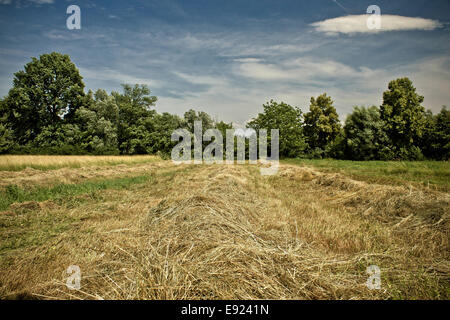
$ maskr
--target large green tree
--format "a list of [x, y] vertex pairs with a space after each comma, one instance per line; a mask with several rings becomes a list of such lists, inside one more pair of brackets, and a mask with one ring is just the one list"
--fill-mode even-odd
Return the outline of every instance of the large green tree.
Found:
[[105, 90], [99, 89], [93, 96], [92, 92], [88, 92], [89, 103], [77, 110], [76, 115], [76, 122], [80, 130], [80, 147], [87, 152], [97, 154], [103, 154], [107, 153], [112, 154], [118, 153], [118, 134], [119, 108], [113, 96], [107, 94]]
[[328, 144], [332, 143], [339, 134], [341, 130], [341, 125], [339, 121], [339, 117], [333, 103], [332, 99], [325, 93], [316, 98], [312, 97], [310, 101], [310, 111], [304, 115], [304, 131], [310, 152], [320, 154], [324, 153]]
[[268, 136], [268, 145], [270, 145], [270, 138], [271, 129], [279, 129], [279, 155], [282, 157], [297, 157], [303, 154], [306, 147], [305, 139], [303, 135], [302, 120], [302, 112], [298, 107], [294, 107], [283, 102], [279, 103], [272, 100], [271, 101], [263, 105], [264, 111], [261, 113], [254, 119], [248, 123], [248, 127], [257, 130], [266, 129]]
[[385, 124], [385, 129], [392, 143], [392, 148], [396, 150], [397, 158], [405, 158], [414, 159], [419, 156], [420, 150], [418, 147], [419, 142], [425, 130], [426, 119], [425, 118], [425, 110], [422, 104], [425, 98], [418, 94], [412, 82], [409, 78], [400, 78], [390, 82], [388, 86], [388, 90], [383, 93], [383, 103], [380, 109], [380, 115]]
[[76, 111], [84, 102], [84, 84], [78, 70], [68, 55], [53, 52], [49, 54], [44, 54], [25, 65], [24, 69], [14, 74], [13, 86], [5, 100], [7, 113], [6, 119], [14, 133], [16, 141], [23, 145], [35, 140], [41, 132], [46, 131], [55, 132], [72, 119]]
[[381, 120], [379, 108], [374, 106], [368, 108], [356, 106], [349, 116], [347, 117], [344, 128], [345, 146], [345, 157], [354, 160], [374, 160], [390, 158], [389, 140], [384, 130], [384, 121]]
[[154, 96], [150, 96], [151, 92], [147, 85], [137, 85], [132, 86], [124, 83], [123, 88], [123, 93], [112, 92], [119, 109], [118, 130], [118, 141], [121, 154], [143, 154], [151, 152], [151, 147], [152, 143], [150, 134], [154, 129], [154, 119], [157, 112], [152, 108], [158, 99]]

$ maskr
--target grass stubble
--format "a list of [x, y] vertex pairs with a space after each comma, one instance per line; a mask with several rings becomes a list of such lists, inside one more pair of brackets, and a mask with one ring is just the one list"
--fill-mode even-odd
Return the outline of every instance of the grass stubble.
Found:
[[20, 171], [24, 169], [51, 170], [61, 168], [81, 168], [91, 166], [102, 166], [124, 164], [129, 165], [133, 165], [145, 163], [150, 163], [159, 161], [159, 157], [151, 155], [116, 156], [101, 156], [79, 155], [69, 156], [63, 155], [59, 156], [37, 155], [0, 155], [0, 171]]
[[[124, 167], [118, 177], [150, 175], [150, 179], [132, 181], [121, 187], [92, 188], [85, 193], [65, 194], [43, 201], [29, 201], [11, 204], [8, 209], [0, 213], [0, 298], [82, 299], [448, 299], [450, 295], [449, 228], [449, 193], [414, 185], [390, 185], [354, 180], [343, 174], [323, 171], [314, 168], [283, 164], [277, 176], [262, 177], [257, 166], [243, 165], [175, 165], [168, 161]], [[81, 267], [81, 290], [70, 290], [65, 286], [66, 270], [71, 264]], [[381, 268], [381, 290], [368, 290], [366, 269], [371, 264]], [[78, 177], [65, 183], [76, 185], [98, 180], [102, 170], [111, 171], [111, 167], [95, 167], [85, 181]], [[51, 173], [58, 175], [58, 170], [52, 170], [43, 179], [47, 188]], [[28, 179], [22, 188], [30, 188]]]

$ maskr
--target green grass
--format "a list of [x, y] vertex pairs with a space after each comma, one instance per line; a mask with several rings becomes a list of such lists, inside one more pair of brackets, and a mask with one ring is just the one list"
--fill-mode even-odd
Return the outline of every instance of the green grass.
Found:
[[71, 197], [79, 195], [92, 193], [96, 191], [108, 189], [123, 189], [135, 184], [140, 184], [153, 181], [154, 175], [141, 175], [140, 176], [113, 178], [115, 179], [104, 179], [89, 181], [77, 184], [59, 184], [49, 187], [35, 187], [31, 189], [25, 189], [16, 185], [10, 185], [0, 191], [0, 210], [7, 210], [11, 204], [29, 201], [35, 201], [39, 202], [47, 200], [52, 200]]
[[353, 161], [324, 159], [318, 160], [296, 159], [287, 159], [282, 161], [283, 163], [314, 167], [322, 171], [343, 173], [350, 176], [355, 179], [360, 180], [378, 183], [397, 184], [403, 184], [407, 183], [414, 184], [420, 184], [428, 187], [446, 191], [450, 190], [450, 163], [443, 161], [420, 161], [414, 162], [396, 161]]

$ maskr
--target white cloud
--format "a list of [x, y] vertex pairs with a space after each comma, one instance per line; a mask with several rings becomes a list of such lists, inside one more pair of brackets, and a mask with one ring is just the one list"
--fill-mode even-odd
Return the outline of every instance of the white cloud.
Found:
[[258, 63], [264, 60], [257, 58], [239, 58], [237, 59], [232, 60], [235, 62], [248, 63]]
[[153, 79], [136, 77], [132, 75], [127, 74], [111, 69], [102, 69], [92, 70], [84, 68], [79, 68], [80, 73], [83, 77], [85, 79], [89, 81], [95, 80], [110, 81], [114, 81], [118, 82], [122, 84], [124, 83], [131, 84], [145, 84], [152, 88], [161, 86], [160, 82]]
[[440, 22], [436, 20], [427, 19], [416, 17], [407, 17], [395, 15], [381, 15], [381, 29], [368, 29], [367, 22], [372, 15], [350, 15], [346, 16], [324, 20], [310, 24], [316, 31], [325, 33], [328, 35], [336, 35], [340, 33], [344, 34], [367, 33], [373, 33], [391, 31], [422, 30], [433, 30], [442, 26]]
[[[40, 4], [50, 4], [54, 3], [54, 0], [28, 0], [28, 1], [39, 5]], [[12, 0], [0, 0], [0, 4], [8, 5], [12, 3]]]
[[289, 70], [273, 64], [266, 64], [258, 62], [251, 62], [253, 61], [241, 63], [235, 70], [235, 73], [239, 75], [257, 80], [284, 80], [295, 79], [298, 75], [296, 71], [291, 69]]
[[215, 85], [222, 85], [226, 84], [226, 80], [221, 78], [202, 75], [193, 75], [175, 71], [173, 73], [182, 79], [190, 83], [194, 84]]
[[[172, 112], [182, 115], [187, 109], [192, 108], [205, 111], [226, 121], [233, 121], [239, 126], [245, 126], [245, 122], [262, 111], [262, 104], [272, 99], [301, 107], [304, 112], [308, 111], [310, 98], [321, 94], [325, 92], [331, 96], [342, 121], [355, 105], [381, 105], [383, 92], [387, 90], [389, 81], [402, 77], [408, 77], [413, 81], [418, 93], [425, 97], [424, 106], [438, 112], [443, 104], [450, 100], [450, 92], [448, 88], [450, 84], [450, 58], [442, 56], [430, 59], [426, 59], [402, 66], [374, 69], [363, 67], [356, 68], [331, 60], [323, 60], [313, 57], [305, 57], [278, 62], [266, 63], [261, 60], [255, 60], [237, 59], [234, 77], [218, 81], [208, 76], [192, 76], [180, 73], [175, 73], [184, 79], [199, 83], [207, 83], [211, 85], [206, 91], [198, 92], [192, 92], [180, 99], [166, 96], [160, 96], [156, 109]], [[246, 85], [242, 86], [237, 83], [241, 77], [246, 80]]]
[[54, 2], [54, 0], [29, 0], [27, 1], [33, 2], [39, 4], [50, 4]]
[[363, 69], [357, 70], [341, 63], [330, 60], [320, 60], [309, 57], [303, 57], [284, 61], [277, 64], [267, 64], [258, 59], [237, 59], [233, 61], [241, 63], [234, 68], [235, 74], [245, 77], [260, 81], [269, 80], [294, 80], [301, 81], [325, 78], [352, 77], [358, 76], [364, 73]]

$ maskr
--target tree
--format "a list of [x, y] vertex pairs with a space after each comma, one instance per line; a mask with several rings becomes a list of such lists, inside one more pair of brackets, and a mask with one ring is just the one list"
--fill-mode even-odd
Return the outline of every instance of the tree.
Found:
[[331, 97], [328, 97], [326, 93], [324, 93], [316, 98], [312, 97], [310, 101], [310, 111], [304, 115], [305, 121], [304, 129], [306, 140], [309, 146], [309, 151], [318, 155], [323, 154], [325, 151], [328, 144], [333, 142], [340, 132], [341, 128], [338, 115], [332, 101]]
[[268, 146], [270, 145], [271, 137], [270, 138], [271, 129], [279, 129], [279, 151], [281, 157], [297, 157], [303, 154], [303, 152], [307, 146], [303, 135], [302, 122], [302, 113], [300, 109], [289, 105], [283, 102], [279, 103], [272, 100], [271, 101], [263, 105], [264, 111], [246, 125], [256, 130], [266, 129], [268, 137]]
[[435, 117], [429, 110], [426, 114], [426, 123], [424, 133], [421, 140], [421, 148], [426, 157], [438, 160], [448, 160], [450, 157], [450, 112], [444, 105], [442, 109]]
[[388, 90], [383, 93], [383, 103], [380, 109], [380, 115], [385, 124], [385, 129], [389, 138], [392, 143], [392, 147], [399, 158], [416, 159], [420, 156], [420, 150], [417, 145], [424, 132], [426, 119], [425, 118], [425, 109], [421, 104], [425, 98], [416, 93], [416, 89], [409, 78], [400, 78], [390, 82], [388, 86]]
[[168, 157], [170, 156], [172, 148], [178, 143], [171, 140], [171, 136], [174, 131], [181, 128], [186, 128], [186, 124], [184, 120], [178, 116], [169, 113], [165, 112], [162, 114], [156, 114], [154, 121], [154, 130], [150, 134], [150, 139], [152, 142], [150, 152], [153, 153], [158, 153], [164, 157]]
[[9, 128], [9, 124], [6, 120], [6, 115], [7, 115], [4, 102], [3, 100], [0, 100], [0, 154], [8, 153], [8, 152], [12, 150], [15, 145], [14, 137], [13, 135], [13, 131]]
[[10, 125], [18, 142], [23, 145], [33, 141], [44, 129], [56, 132], [63, 124], [70, 122], [76, 111], [84, 102], [84, 84], [77, 68], [71, 61], [69, 56], [54, 52], [53, 53], [40, 55], [39, 59], [33, 58], [31, 62], [25, 65], [24, 70], [15, 73], [13, 86], [5, 100], [8, 112], [7, 121]]
[[89, 103], [76, 111], [76, 121], [81, 131], [80, 138], [80, 147], [89, 153], [100, 154], [115, 154], [119, 152], [118, 147], [118, 132], [119, 108], [113, 96], [108, 95], [105, 90], [98, 89], [93, 97], [92, 92], [88, 92]]
[[229, 130], [233, 129], [233, 124], [231, 123], [227, 123], [223, 121], [220, 121], [215, 123], [215, 128], [219, 130], [221, 133], [223, 138], [225, 139], [226, 137], [226, 131]]
[[119, 108], [118, 131], [118, 141], [121, 154], [145, 154], [151, 151], [150, 133], [154, 130], [154, 118], [157, 112], [151, 108], [158, 99], [154, 96], [150, 96], [151, 92], [147, 85], [137, 85], [131, 86], [125, 83], [123, 86], [124, 91], [122, 95], [114, 91], [112, 94]]
[[187, 129], [192, 133], [194, 133], [194, 122], [197, 121], [201, 121], [202, 123], [202, 134], [204, 134], [206, 130], [213, 128], [214, 128], [214, 122], [211, 116], [205, 112], [201, 111], [197, 112], [195, 110], [191, 109], [184, 113], [184, 119]]
[[440, 160], [446, 160], [450, 159], [450, 111], [444, 106], [441, 111], [436, 117], [435, 133], [436, 149], [436, 153], [433, 157]]
[[347, 117], [344, 128], [345, 144], [345, 157], [354, 160], [375, 160], [389, 158], [389, 140], [384, 130], [384, 122], [381, 120], [379, 108], [373, 106], [368, 108], [356, 106], [351, 114]]

